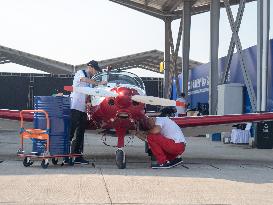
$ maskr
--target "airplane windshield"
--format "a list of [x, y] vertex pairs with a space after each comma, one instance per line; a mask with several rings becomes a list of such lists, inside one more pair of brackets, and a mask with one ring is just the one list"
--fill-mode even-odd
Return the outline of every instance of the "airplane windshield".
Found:
[[136, 86], [142, 88], [140, 89], [144, 89], [144, 85], [142, 80], [141, 79], [141, 78], [134, 74], [129, 72], [119, 71], [121, 72], [115, 72], [113, 71], [109, 73], [106, 72], [100, 73], [92, 77], [94, 78], [91, 78], [97, 81], [106, 81], [109, 83], [126, 84], [128, 84]]

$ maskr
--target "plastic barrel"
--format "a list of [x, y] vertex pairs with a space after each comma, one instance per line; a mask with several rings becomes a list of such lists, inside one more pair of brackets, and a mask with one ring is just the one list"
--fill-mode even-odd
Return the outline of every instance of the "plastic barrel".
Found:
[[[50, 121], [50, 130], [49, 134], [50, 140], [50, 155], [60, 155], [69, 154], [70, 150], [69, 130], [70, 128], [70, 97], [52, 96], [34, 96], [34, 109], [40, 109], [44, 110], [48, 113]], [[45, 115], [41, 113], [34, 113], [34, 128], [39, 129], [46, 129], [46, 122]], [[44, 152], [45, 148], [45, 141], [33, 139], [33, 152], [38, 152], [39, 155]]]

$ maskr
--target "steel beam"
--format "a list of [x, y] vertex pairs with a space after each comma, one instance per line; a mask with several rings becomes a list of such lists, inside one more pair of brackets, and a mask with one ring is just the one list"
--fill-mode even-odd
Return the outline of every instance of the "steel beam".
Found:
[[263, 38], [262, 40], [263, 34], [263, 0], [257, 0], [257, 90], [256, 88], [257, 96], [257, 111], [260, 112], [261, 110], [261, 105], [262, 81], [261, 77], [262, 65], [262, 58], [263, 42]]
[[159, 10], [153, 7], [148, 6], [148, 4], [143, 4], [137, 3], [133, 1], [115, 0], [109, 0], [111, 1], [127, 7], [141, 12], [152, 16], [163, 20], [166, 18], [169, 18], [174, 19], [178, 17], [178, 15], [169, 12], [165, 12], [161, 10]]
[[183, 23], [182, 50], [182, 64], [183, 80], [182, 85], [183, 83], [182, 89], [186, 96], [187, 98], [188, 94], [188, 88], [189, 68], [189, 62], [190, 42], [190, 37], [191, 17], [191, 1], [189, 0], [184, 0], [183, 5]]
[[[236, 27], [234, 21], [234, 20], [230, 6], [229, 2], [228, 0], [224, 0], [224, 3], [226, 7], [226, 10], [229, 21], [232, 31], [232, 32], [234, 35], [234, 39], [237, 50], [239, 55], [240, 61], [240, 63], [244, 79], [247, 89], [251, 104], [252, 110], [254, 112], [255, 112], [257, 107], [256, 106], [257, 104], [256, 97], [252, 83], [246, 63], [245, 58], [243, 53], [240, 39], [237, 33], [236, 32]], [[240, 2], [244, 1], [246, 0], [240, 0]]]
[[230, 67], [233, 55], [235, 46], [235, 40], [234, 42], [235, 34], [236, 33], [238, 35], [242, 19], [244, 11], [246, 1], [241, 1], [239, 5], [239, 6], [235, 23], [235, 33], [233, 33], [231, 39], [229, 47], [228, 54], [226, 59], [225, 67], [222, 75], [221, 84], [225, 84], [227, 82], [228, 76], [230, 69]]
[[164, 98], [169, 98], [170, 83], [170, 65], [171, 61], [170, 56], [170, 35], [171, 23], [171, 19], [167, 18], [165, 20], [165, 44], [164, 61]]
[[268, 81], [268, 77], [267, 79], [268, 71], [268, 61], [269, 39], [269, 35], [270, 15], [270, 1], [268, 0], [264, 0], [262, 6], [262, 12], [260, 13], [262, 16], [262, 26], [263, 24], [262, 33], [262, 44], [261, 63], [261, 82], [262, 80], [261, 86], [262, 84], [261, 91], [261, 111], [266, 111], [267, 107], [267, 99]]
[[217, 109], [218, 96], [217, 92], [218, 78], [218, 59], [219, 39], [219, 29], [220, 9], [220, 1], [218, 0], [212, 0], [211, 4], [210, 19], [210, 61], [211, 63], [209, 75], [209, 114], [212, 115], [216, 115]]
[[[183, 28], [183, 18], [182, 20], [181, 18], [180, 23], [178, 34], [175, 49], [174, 46], [172, 34], [172, 32], [170, 29], [170, 41], [171, 47], [172, 59], [172, 63], [171, 70], [172, 76], [171, 78], [172, 80], [174, 76], [174, 78], [176, 82], [176, 93], [178, 94], [182, 93], [181, 92], [178, 75], [179, 71], [178, 70], [178, 57], [179, 47], [180, 47]], [[182, 73], [182, 69], [181, 72], [179, 73]]]

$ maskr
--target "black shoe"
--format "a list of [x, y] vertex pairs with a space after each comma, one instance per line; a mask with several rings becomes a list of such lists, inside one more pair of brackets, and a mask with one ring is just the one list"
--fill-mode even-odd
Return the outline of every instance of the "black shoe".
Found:
[[168, 169], [172, 167], [169, 161], [166, 162], [162, 164], [158, 164], [152, 165], [152, 169]]
[[177, 166], [178, 165], [182, 163], [183, 163], [183, 159], [180, 157], [179, 157], [175, 158], [175, 159], [170, 161], [171, 168], [172, 167]]
[[89, 163], [90, 162], [86, 160], [82, 157], [76, 157], [74, 161], [75, 164], [79, 164], [88, 165]]
[[63, 157], [63, 164], [65, 165], [69, 164], [69, 157], [65, 157], [64, 159]]

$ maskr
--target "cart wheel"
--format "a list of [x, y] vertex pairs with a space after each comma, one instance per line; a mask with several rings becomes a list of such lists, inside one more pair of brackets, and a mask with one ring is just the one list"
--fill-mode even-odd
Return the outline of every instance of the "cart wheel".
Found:
[[52, 158], [52, 163], [53, 165], [57, 165], [58, 163], [58, 158]]
[[72, 157], [70, 158], [69, 159], [69, 164], [70, 166], [74, 166], [74, 158]]
[[23, 165], [26, 167], [28, 167], [32, 165], [33, 164], [33, 160], [32, 162], [29, 157], [25, 157], [23, 161]]
[[47, 168], [49, 164], [48, 159], [43, 159], [41, 163], [42, 168], [46, 169]]

